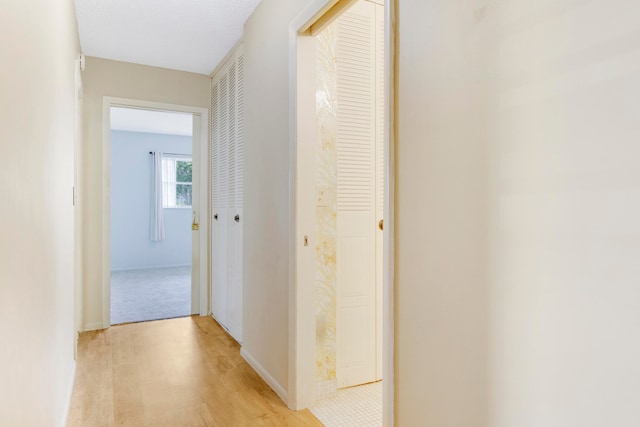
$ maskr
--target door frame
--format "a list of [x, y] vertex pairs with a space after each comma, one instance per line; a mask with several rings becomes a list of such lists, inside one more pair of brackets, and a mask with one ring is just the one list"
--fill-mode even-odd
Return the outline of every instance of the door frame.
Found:
[[193, 182], [193, 190], [192, 209], [195, 213], [195, 220], [199, 225], [199, 231], [192, 231], [192, 314], [203, 316], [209, 315], [208, 268], [208, 213], [209, 209], [208, 198], [208, 109], [206, 108], [113, 97], [103, 96], [103, 104], [102, 125], [103, 129], [102, 142], [102, 193], [102, 327], [107, 328], [111, 326], [110, 319], [110, 272], [111, 268], [110, 255], [111, 242], [110, 237], [111, 220], [110, 203], [110, 170], [111, 134], [110, 113], [111, 107], [119, 107], [157, 111], [191, 113], [193, 117], [192, 154], [194, 174], [199, 177], [199, 182]]
[[83, 294], [84, 290], [83, 275], [84, 264], [83, 249], [83, 219], [82, 212], [83, 208], [80, 196], [82, 193], [82, 186], [83, 166], [82, 162], [83, 144], [83, 105], [84, 91], [82, 77], [82, 73], [84, 65], [84, 55], [79, 55], [75, 62], [75, 126], [74, 149], [74, 185], [73, 192], [74, 214], [74, 332], [74, 360], [77, 360], [77, 352], [79, 335], [83, 328]]
[[[314, 259], [315, 235], [315, 177], [313, 172], [315, 159], [315, 102], [312, 106], [308, 97], [315, 91], [315, 79], [303, 78], [316, 70], [308, 70], [315, 62], [315, 49], [309, 28], [322, 17], [333, 13], [342, 5], [347, 4], [353, 0], [313, 0], [289, 25], [289, 87], [290, 149], [289, 157], [290, 171], [289, 185], [291, 222], [290, 229], [289, 316], [289, 364], [288, 407], [297, 410], [312, 406], [316, 399], [315, 356], [315, 286], [303, 286], [314, 282], [315, 264]], [[395, 45], [397, 0], [385, 0], [385, 128], [384, 133], [385, 173], [383, 281], [383, 427], [394, 426], [394, 235], [395, 161], [394, 148], [395, 142]], [[308, 247], [303, 244], [308, 236]]]

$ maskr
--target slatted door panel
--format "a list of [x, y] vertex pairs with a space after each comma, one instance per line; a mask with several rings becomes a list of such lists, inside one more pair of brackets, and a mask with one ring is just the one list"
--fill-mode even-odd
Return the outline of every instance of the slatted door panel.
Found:
[[244, 122], [245, 118], [244, 113], [244, 97], [245, 93], [244, 84], [244, 58], [241, 47], [237, 60], [237, 119], [236, 163], [236, 207], [241, 209], [243, 206], [244, 182]]
[[235, 197], [236, 191], [236, 171], [237, 115], [237, 82], [236, 61], [234, 59], [230, 66], [228, 74], [229, 82], [229, 99], [226, 125], [228, 130], [229, 138], [227, 161], [228, 168], [227, 173], [227, 202], [228, 206], [227, 217], [228, 224], [227, 247], [227, 294], [228, 322], [227, 326], [232, 336], [236, 336], [237, 313], [235, 309], [237, 296], [235, 291], [237, 271], [237, 224], [234, 219], [236, 212], [236, 201]]
[[215, 181], [216, 192], [213, 196], [215, 200], [214, 218], [212, 230], [212, 252], [215, 256], [212, 263], [212, 311], [216, 320], [227, 329], [229, 323], [228, 306], [228, 251], [227, 247], [228, 235], [228, 188], [229, 184], [228, 173], [229, 169], [228, 162], [230, 140], [228, 124], [229, 118], [229, 102], [230, 86], [227, 66], [222, 68], [220, 75], [213, 79], [217, 80], [218, 94], [217, 117], [211, 119], [217, 121], [217, 133], [212, 150], [216, 152], [216, 162], [212, 167], [212, 181]]
[[211, 99], [210, 162], [211, 183], [210, 187], [211, 191], [211, 260], [211, 308], [213, 316], [217, 319], [222, 319], [222, 308], [220, 304], [219, 292], [223, 283], [220, 271], [222, 253], [219, 243], [221, 239], [220, 235], [222, 231], [218, 220], [219, 216], [221, 186], [219, 168], [219, 164], [221, 155], [220, 144], [220, 85], [218, 80], [212, 80]]
[[346, 387], [376, 380], [376, 297], [375, 280], [376, 182], [376, 95], [375, 9], [373, 4], [361, 0], [336, 21], [337, 133], [337, 293], [337, 375], [338, 387]]
[[242, 52], [242, 47], [237, 51], [236, 68], [237, 75], [236, 94], [236, 133], [235, 156], [234, 162], [235, 168], [235, 213], [239, 221], [234, 220], [235, 232], [235, 274], [234, 293], [235, 297], [234, 304], [235, 321], [232, 335], [238, 342], [242, 343], [243, 293], [243, 219], [244, 163], [244, 58]]
[[210, 141], [210, 162], [209, 166], [210, 174], [210, 196], [211, 208], [210, 212], [211, 216], [210, 220], [213, 224], [214, 218], [214, 212], [219, 206], [218, 198], [219, 190], [219, 184], [217, 176], [218, 161], [219, 155], [219, 122], [218, 118], [219, 114], [219, 85], [217, 81], [212, 80], [211, 91], [211, 106]]
[[242, 228], [241, 224], [243, 176], [244, 142], [244, 64], [237, 51], [212, 79], [212, 145], [211, 149], [212, 191], [212, 213], [218, 215], [213, 220], [211, 241], [212, 249], [212, 311], [217, 320], [227, 329], [236, 340], [241, 341], [242, 321]]

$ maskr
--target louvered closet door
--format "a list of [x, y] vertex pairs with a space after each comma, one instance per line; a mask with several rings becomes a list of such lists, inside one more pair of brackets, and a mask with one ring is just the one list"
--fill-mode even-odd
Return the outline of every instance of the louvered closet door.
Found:
[[375, 5], [361, 0], [336, 21], [337, 125], [337, 183], [338, 187], [337, 238], [337, 325], [336, 329], [337, 349], [337, 375], [338, 387], [346, 387], [376, 381], [376, 235], [377, 227], [376, 204], [376, 147], [377, 143], [376, 86], [376, 34]]
[[244, 167], [244, 61], [242, 51], [242, 46], [236, 53], [236, 105], [236, 134], [234, 156], [234, 204], [235, 214], [233, 223], [234, 233], [234, 245], [232, 255], [234, 259], [234, 281], [233, 285], [234, 303], [233, 307], [234, 319], [232, 335], [238, 342], [242, 343], [243, 295], [243, 249], [242, 245], [243, 239], [243, 211]]
[[235, 61], [231, 65], [228, 73], [230, 94], [229, 98], [228, 119], [227, 123], [229, 135], [228, 168], [228, 186], [227, 199], [229, 220], [227, 247], [227, 279], [228, 283], [227, 296], [227, 302], [229, 318], [228, 327], [232, 336], [238, 340], [238, 322], [242, 314], [237, 312], [238, 296], [237, 292], [238, 254], [237, 250], [238, 244], [238, 221], [234, 220], [239, 217], [236, 209], [237, 151], [237, 65]]
[[211, 270], [210, 274], [211, 280], [211, 308], [212, 314], [216, 319], [220, 319], [222, 308], [220, 304], [218, 293], [221, 285], [220, 268], [220, 247], [218, 242], [221, 231], [219, 224], [219, 210], [220, 206], [219, 197], [220, 192], [219, 171], [220, 152], [219, 105], [220, 88], [219, 81], [212, 79], [211, 92], [211, 112], [210, 141], [210, 192], [211, 208], [210, 210], [211, 218], [210, 222], [211, 226]]
[[229, 77], [224, 73], [217, 83], [218, 93], [217, 118], [213, 121], [217, 122], [217, 133], [213, 141], [212, 151], [217, 153], [216, 163], [212, 167], [212, 187], [217, 191], [213, 196], [216, 207], [212, 210], [217, 217], [213, 222], [212, 247], [213, 258], [212, 263], [212, 309], [214, 316], [219, 323], [228, 328], [229, 319], [228, 308], [228, 271], [227, 267], [228, 261], [228, 251], [227, 247], [228, 233], [228, 175], [229, 133], [228, 125], [229, 109]]
[[212, 80], [212, 129], [211, 133], [212, 213], [218, 217], [212, 219], [212, 271], [211, 276], [212, 312], [217, 321], [225, 327], [236, 340], [241, 342], [242, 336], [242, 196], [243, 184], [244, 134], [244, 104], [243, 61], [239, 50], [220, 70]]

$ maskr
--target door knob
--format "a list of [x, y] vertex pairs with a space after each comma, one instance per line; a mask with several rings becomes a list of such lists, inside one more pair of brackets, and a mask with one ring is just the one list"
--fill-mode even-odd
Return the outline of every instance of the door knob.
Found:
[[217, 220], [218, 220], [218, 214], [216, 214], [218, 213], [214, 214], [214, 219]]
[[240, 217], [239, 215], [235, 215], [234, 219], [237, 223], [238, 222], [240, 221]]
[[383, 230], [384, 224], [383, 220], [381, 219], [378, 224], [378, 228], [381, 230]]

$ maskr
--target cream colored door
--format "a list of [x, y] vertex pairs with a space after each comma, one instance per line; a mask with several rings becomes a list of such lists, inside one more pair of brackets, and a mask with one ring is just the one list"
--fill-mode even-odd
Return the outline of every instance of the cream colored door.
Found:
[[336, 355], [338, 388], [347, 387], [375, 381], [381, 378], [381, 344], [382, 234], [377, 226], [381, 219], [383, 198], [383, 167], [381, 105], [382, 94], [377, 92], [383, 87], [377, 78], [383, 67], [378, 61], [384, 57], [376, 51], [383, 48], [383, 40], [378, 41], [377, 8], [381, 8], [379, 19], [383, 19], [381, 6], [362, 0], [348, 10], [336, 21], [337, 125], [338, 180], [337, 241], [337, 296]]

